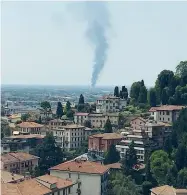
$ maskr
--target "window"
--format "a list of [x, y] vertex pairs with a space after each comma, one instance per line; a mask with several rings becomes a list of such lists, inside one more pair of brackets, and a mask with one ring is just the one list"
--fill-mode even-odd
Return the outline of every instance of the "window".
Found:
[[69, 173], [69, 178], [71, 178], [71, 173]]
[[71, 193], [71, 188], [68, 188], [68, 193]]
[[161, 122], [161, 117], [160, 120]]
[[170, 118], [168, 118], [168, 121], [170, 121]]
[[166, 111], [166, 115], [169, 115], [169, 111]]
[[163, 115], [165, 115], [165, 112], [163, 110]]
[[161, 116], [161, 111], [160, 114]]
[[154, 112], [152, 112], [152, 115], [154, 115]]
[[163, 120], [164, 122], [164, 117]]

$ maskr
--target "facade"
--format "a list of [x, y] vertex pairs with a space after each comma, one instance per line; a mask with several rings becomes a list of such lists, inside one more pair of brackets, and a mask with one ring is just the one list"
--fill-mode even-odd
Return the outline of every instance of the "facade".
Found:
[[48, 124], [49, 129], [58, 129], [58, 127], [65, 126], [66, 125], [73, 124], [73, 122], [68, 120], [55, 119], [50, 121], [49, 122], [49, 126]]
[[156, 121], [171, 123], [172, 123], [177, 120], [177, 119], [179, 115], [180, 110], [186, 106], [169, 105], [165, 105], [163, 106], [157, 107], [153, 107], [148, 111], [152, 114], [151, 115], [154, 119]]
[[63, 179], [49, 175], [42, 175], [44, 176], [37, 177], [33, 179], [28, 179], [21, 182], [15, 183], [5, 183], [1, 184], [1, 190], [3, 195], [12, 195], [10, 194], [19, 195], [64, 195], [74, 195], [76, 194], [72, 194], [72, 188], [73, 184], [72, 181]]
[[100, 113], [76, 113], [74, 116], [74, 120], [76, 124], [84, 125], [85, 121], [88, 120], [91, 122], [91, 127], [94, 128], [103, 128], [105, 124], [107, 119], [109, 118], [110, 121], [112, 125], [118, 125], [119, 115], [119, 113], [106, 113], [108, 114]]
[[1, 169], [8, 171], [13, 173], [24, 174], [27, 172], [34, 170], [35, 167], [39, 165], [38, 164], [39, 157], [22, 152], [14, 152], [16, 153], [12, 153], [2, 154], [1, 157]]
[[28, 153], [37, 146], [37, 145], [42, 143], [44, 137], [45, 136], [36, 134], [32, 134], [28, 135], [20, 135], [14, 136], [4, 137], [1, 142], [1, 153], [6, 153], [18, 151], [26, 152]]
[[104, 152], [108, 150], [112, 144], [114, 145], [118, 144], [122, 139], [122, 136], [120, 134], [114, 133], [106, 133], [102, 134], [98, 134], [90, 136], [89, 135], [88, 144], [88, 150], [90, 154], [90, 152], [96, 154], [100, 156], [103, 156]]
[[172, 186], [164, 185], [165, 186], [156, 187], [151, 189], [150, 192], [151, 190], [151, 195], [187, 195], [187, 189], [177, 189]]
[[72, 125], [60, 126], [55, 129], [51, 129], [52, 133], [53, 131], [53, 136], [55, 137], [56, 141], [60, 147], [64, 148], [68, 150], [77, 148], [81, 146], [82, 142], [85, 138], [84, 133], [85, 127], [80, 125], [74, 124], [70, 124]]
[[121, 99], [121, 98], [110, 95], [106, 96], [105, 96], [101, 98], [96, 101], [96, 112], [99, 113], [109, 113], [118, 112], [122, 110], [126, 107], [127, 103], [127, 100], [125, 99]]
[[145, 126], [146, 120], [141, 117], [137, 117], [133, 119], [132, 119], [130, 123], [131, 128], [136, 130], [140, 130], [141, 129]]
[[108, 180], [108, 176], [109, 168], [106, 166], [99, 164], [101, 163], [90, 162], [86, 160], [78, 160], [77, 158], [77, 160], [65, 162], [54, 167], [50, 168], [50, 175], [58, 177], [65, 179], [71, 179], [73, 183], [75, 183], [72, 190], [72, 194], [76, 194], [87, 195], [106, 195], [107, 186]]
[[39, 124], [34, 122], [23, 122], [17, 125], [18, 129], [18, 130], [20, 133], [21, 134], [42, 134], [43, 128], [44, 130], [44, 125]]

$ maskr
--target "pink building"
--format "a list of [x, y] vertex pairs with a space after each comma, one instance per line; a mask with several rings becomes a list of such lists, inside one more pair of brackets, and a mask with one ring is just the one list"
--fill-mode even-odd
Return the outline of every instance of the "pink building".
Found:
[[142, 129], [145, 125], [146, 124], [146, 120], [141, 117], [136, 117], [138, 118], [133, 118], [135, 119], [131, 120], [130, 124], [132, 128], [133, 129], [138, 130]]
[[122, 140], [122, 135], [115, 133], [105, 133], [103, 134], [98, 134], [90, 136], [89, 137], [89, 150], [92, 151], [107, 151], [113, 143], [115, 146], [118, 143]]

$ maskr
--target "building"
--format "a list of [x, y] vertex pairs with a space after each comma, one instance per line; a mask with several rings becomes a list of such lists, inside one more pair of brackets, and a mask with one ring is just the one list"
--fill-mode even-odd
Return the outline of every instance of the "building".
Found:
[[105, 124], [107, 119], [109, 119], [112, 125], [117, 126], [118, 124], [119, 117], [119, 113], [106, 113], [108, 114], [100, 113], [75, 113], [74, 118], [74, 122], [77, 124], [84, 125], [85, 121], [88, 120], [91, 122], [91, 127], [94, 128], [103, 128]]
[[34, 170], [35, 167], [39, 165], [38, 164], [39, 157], [33, 155], [27, 154], [29, 153], [18, 152], [14, 152], [16, 153], [12, 153], [2, 154], [1, 157], [1, 169], [11, 172], [21, 174], [26, 174], [24, 173], [29, 172], [33, 170]]
[[103, 156], [105, 151], [108, 151], [110, 147], [112, 144], [115, 145], [119, 143], [122, 139], [123, 138], [121, 134], [113, 133], [106, 133], [102, 134], [94, 134], [96, 135], [89, 136], [88, 143], [88, 151], [92, 153], [96, 154], [100, 156]]
[[17, 125], [18, 129], [18, 130], [20, 133], [21, 134], [42, 134], [42, 132], [44, 129], [44, 125], [39, 124], [34, 122], [23, 122]]
[[179, 115], [180, 110], [183, 110], [181, 109], [186, 107], [185, 106], [169, 105], [162, 105], [164, 106], [157, 107], [153, 107], [148, 111], [150, 112], [152, 117], [153, 117], [155, 121], [159, 121], [163, 122], [172, 123], [177, 120], [177, 119]]
[[53, 136], [55, 137], [56, 141], [60, 147], [64, 148], [68, 150], [73, 149], [75, 149], [81, 146], [82, 143], [85, 138], [84, 133], [85, 127], [77, 124], [70, 124], [72, 125], [61, 126], [57, 126], [59, 127], [55, 129], [51, 129], [52, 133], [53, 131]]
[[5, 153], [19, 151], [26, 152], [28, 153], [34, 149], [35, 147], [43, 142], [44, 137], [43, 135], [35, 134], [31, 134], [27, 135], [18, 135], [14, 136], [4, 137], [1, 142], [1, 153]]
[[73, 185], [72, 181], [59, 178], [54, 176], [48, 175], [42, 175], [44, 176], [37, 177], [33, 179], [28, 179], [18, 183], [5, 183], [1, 184], [1, 189], [2, 195], [32, 195], [71, 195], [69, 194], [74, 195], [76, 194], [72, 194], [72, 189]]
[[151, 189], [150, 192], [151, 190], [151, 195], [187, 195], [187, 189], [177, 189], [171, 186], [165, 185], [164, 186], [156, 187]]
[[1, 180], [1, 184], [6, 183], [15, 183], [20, 182], [24, 180], [24, 176], [22, 175], [11, 173], [7, 171], [3, 170], [0, 170]]
[[69, 120], [54, 119], [50, 121], [49, 122], [49, 126], [48, 124], [50, 130], [51, 129], [58, 129], [59, 127], [71, 124], [73, 124], [73, 122]]
[[126, 107], [127, 103], [127, 100], [125, 99], [121, 99], [120, 97], [116, 97], [111, 95], [107, 95], [109, 96], [105, 96], [101, 98], [96, 101], [96, 112], [99, 113], [109, 113], [118, 112], [122, 110]]
[[12, 123], [16, 123], [17, 121], [21, 121], [21, 114], [12, 114], [12, 115], [8, 117], [9, 122]]
[[58, 177], [65, 179], [71, 179], [73, 183], [75, 183], [74, 187], [73, 185], [72, 193], [79, 193], [82, 195], [106, 195], [107, 186], [108, 180], [109, 168], [99, 163], [94, 162], [90, 162], [86, 160], [83, 161], [79, 160], [74, 160], [72, 161], [68, 161], [66, 162], [50, 168], [50, 175]]
[[143, 128], [144, 128], [145, 124], [146, 124], [146, 120], [144, 118], [140, 117], [137, 117], [135, 118], [130, 121], [130, 125], [132, 129], [139, 130]]

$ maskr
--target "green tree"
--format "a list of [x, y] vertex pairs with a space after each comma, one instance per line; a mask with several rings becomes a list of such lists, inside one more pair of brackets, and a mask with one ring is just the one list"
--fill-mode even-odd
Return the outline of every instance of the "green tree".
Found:
[[139, 94], [138, 101], [140, 103], [147, 103], [147, 90], [145, 86], [141, 86]]
[[141, 83], [139, 82], [134, 82], [131, 87], [130, 92], [130, 97], [133, 98], [137, 103], [138, 101], [139, 96], [141, 85]]
[[124, 86], [122, 86], [122, 90], [120, 92], [120, 98], [125, 99], [129, 98], [128, 97], [128, 89]]
[[187, 83], [187, 61], [182, 61], [177, 65], [176, 70], [176, 75], [180, 77], [181, 79], [181, 84], [180, 82], [181, 86], [185, 86]]
[[177, 185], [176, 184], [177, 172], [178, 174], [176, 166], [174, 165], [169, 169], [168, 170], [168, 171], [166, 175], [166, 179], [165, 183], [168, 185], [173, 186]]
[[39, 164], [38, 169], [39, 167], [40, 175], [45, 174], [46, 174], [49, 168], [54, 166], [58, 164], [63, 162], [63, 154], [61, 148], [57, 146], [54, 138], [52, 134], [50, 132], [49, 135], [48, 133], [44, 139], [42, 144], [38, 145], [35, 151], [35, 155], [39, 156], [40, 157]]
[[125, 156], [122, 160], [122, 169], [125, 175], [132, 175], [133, 173], [133, 168], [135, 164], [136, 166], [137, 162], [137, 158], [136, 151], [134, 148], [134, 142], [132, 141], [129, 146], [129, 149], [127, 149]]
[[30, 115], [28, 112], [27, 114], [23, 114], [21, 117], [21, 119], [24, 123], [25, 122], [29, 119]]
[[78, 104], [84, 104], [84, 97], [81, 93]]
[[91, 108], [90, 107], [88, 104], [88, 108], [87, 110], [84, 102], [84, 97], [81, 93], [79, 100], [77, 108], [79, 112], [82, 112], [87, 111]]
[[168, 153], [170, 157], [172, 150], [172, 141], [171, 137], [167, 137], [164, 142], [164, 146], [163, 147], [164, 151]]
[[39, 116], [38, 123], [41, 124], [42, 124], [42, 120], [41, 116]]
[[47, 115], [50, 111], [51, 113], [51, 106], [49, 102], [48, 101], [45, 101], [41, 102], [41, 108], [43, 109], [44, 113], [44, 115]]
[[169, 101], [168, 88], [164, 87], [166, 88], [162, 89], [161, 100], [162, 104], [164, 105], [168, 104]]
[[66, 113], [71, 110], [71, 104], [68, 100], [66, 103], [65, 110]]
[[182, 188], [187, 189], [187, 167], [186, 167], [182, 169], [181, 169], [178, 174], [177, 181], [177, 186], [178, 188]]
[[114, 96], [119, 97], [119, 89], [117, 85], [114, 89]]
[[176, 153], [175, 159], [175, 163], [177, 167], [178, 170], [180, 170], [184, 168], [186, 165], [187, 167], [187, 149], [186, 145], [185, 145], [181, 143], [178, 147]]
[[104, 164], [110, 164], [118, 162], [120, 159], [120, 155], [118, 151], [116, 149], [115, 145], [112, 144], [109, 149], [107, 153], [106, 154], [104, 161]]
[[63, 110], [63, 106], [62, 106], [61, 102], [58, 102], [57, 104], [57, 108], [56, 112], [57, 118], [61, 118], [64, 114]]
[[158, 151], [153, 152], [150, 159], [151, 171], [152, 173], [154, 178], [155, 178], [159, 185], [161, 185], [165, 184], [166, 179], [166, 175], [168, 172], [168, 171], [173, 165], [172, 161], [169, 159], [168, 155], [165, 151], [161, 150], [156, 150]]
[[156, 90], [153, 88], [152, 87], [149, 91], [148, 96], [148, 102], [151, 107], [155, 107], [157, 104]]
[[150, 195], [150, 189], [153, 188], [153, 184], [152, 183], [148, 181], [144, 181], [142, 185], [142, 191], [143, 195]]
[[105, 126], [104, 124], [104, 129], [105, 133], [112, 133], [113, 132], [111, 123], [109, 119], [109, 117], [106, 121]]

